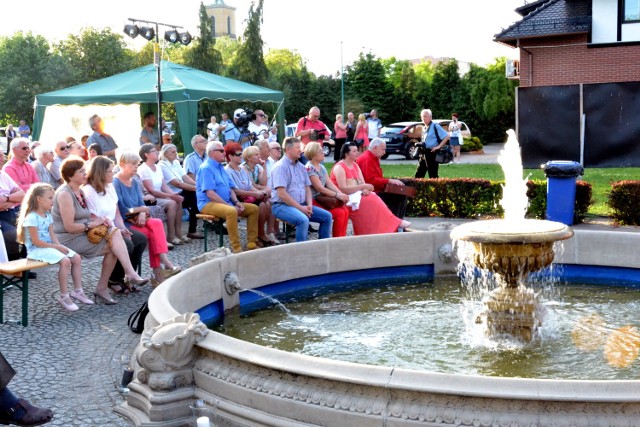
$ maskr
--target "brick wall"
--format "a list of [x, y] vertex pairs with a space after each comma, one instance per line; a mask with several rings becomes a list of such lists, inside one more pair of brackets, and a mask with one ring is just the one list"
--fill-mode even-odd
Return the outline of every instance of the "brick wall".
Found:
[[520, 87], [563, 85], [585, 83], [598, 83], [640, 81], [640, 45], [631, 45], [596, 48], [587, 46], [587, 35], [569, 35], [563, 36], [526, 40], [521, 40], [520, 61]]

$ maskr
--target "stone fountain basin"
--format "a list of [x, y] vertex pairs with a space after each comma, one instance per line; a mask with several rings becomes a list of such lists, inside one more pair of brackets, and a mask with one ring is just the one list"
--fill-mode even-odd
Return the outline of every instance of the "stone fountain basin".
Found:
[[476, 243], [519, 243], [523, 244], [532, 243], [544, 243], [565, 240], [571, 238], [574, 234], [572, 229], [566, 225], [558, 222], [543, 220], [526, 219], [519, 221], [509, 221], [501, 219], [496, 220], [476, 221], [467, 223], [459, 226], [452, 230], [451, 235], [452, 239], [457, 240], [469, 241]]
[[[599, 381], [522, 379], [445, 374], [349, 363], [284, 352], [241, 341], [212, 331], [197, 346], [198, 354], [193, 370], [194, 386], [182, 392], [187, 397], [211, 402], [218, 399], [219, 425], [264, 426], [344, 426], [527, 425], [636, 425], [640, 415], [640, 380]], [[340, 238], [284, 245], [231, 256], [194, 267], [171, 279], [153, 292], [150, 298], [146, 330], [178, 315], [209, 307], [215, 315], [236, 307], [239, 301], [238, 293], [229, 297], [224, 290], [223, 279], [228, 272], [237, 272], [242, 287], [252, 289], [279, 282], [326, 274], [360, 270], [366, 276], [368, 268], [413, 266], [424, 270], [425, 274], [454, 274], [457, 260], [447, 263], [446, 246], [451, 245], [450, 230], [404, 233], [393, 235]], [[597, 270], [598, 274], [616, 276], [618, 280], [639, 276], [640, 259], [626, 248], [640, 247], [640, 233], [578, 230], [564, 244], [564, 251], [555, 261], [567, 265], [582, 265], [578, 273]], [[117, 411], [131, 419], [137, 425], [178, 425], [188, 418], [183, 408], [153, 410], [167, 396], [152, 392], [135, 382], [130, 385], [133, 394]]]

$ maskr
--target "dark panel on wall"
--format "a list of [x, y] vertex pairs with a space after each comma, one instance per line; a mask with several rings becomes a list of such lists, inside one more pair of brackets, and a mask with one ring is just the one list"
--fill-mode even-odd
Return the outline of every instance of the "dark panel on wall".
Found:
[[555, 86], [518, 88], [518, 108], [519, 142], [521, 147], [524, 168], [536, 168], [550, 160], [561, 160], [580, 161], [580, 101], [578, 84], [568, 86]]
[[628, 82], [624, 83], [611, 83], [583, 85], [584, 112], [586, 116], [585, 129], [585, 167], [609, 167], [640, 166], [640, 82]]

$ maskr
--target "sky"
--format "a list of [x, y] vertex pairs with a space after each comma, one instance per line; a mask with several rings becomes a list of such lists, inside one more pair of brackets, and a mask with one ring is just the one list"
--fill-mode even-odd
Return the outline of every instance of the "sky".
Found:
[[[518, 50], [493, 42], [493, 36], [521, 18], [514, 10], [525, 4], [526, 0], [396, 0], [387, 2], [367, 0], [326, 0], [319, 2], [284, 0], [264, 0], [264, 20], [261, 30], [266, 52], [270, 49], [295, 49], [307, 62], [308, 69], [318, 75], [336, 75], [342, 67], [354, 63], [360, 53], [371, 53], [379, 58], [416, 59], [427, 56], [449, 57], [483, 66], [494, 62], [495, 57], [518, 58]], [[78, 33], [82, 27], [111, 28], [120, 34], [129, 18], [148, 20], [185, 27], [192, 35], [198, 34], [198, 13], [201, 0], [158, 0], [151, 2], [136, 0], [109, 0], [102, 2], [88, 2], [84, 0], [23, 0], [10, 2], [3, 6], [3, 16], [15, 16], [12, 20], [4, 19], [0, 29], [0, 35], [10, 35], [19, 30], [42, 35], [51, 41], [65, 39], [69, 33]], [[243, 31], [251, 0], [224, 0], [227, 5], [236, 7], [236, 31], [239, 36]], [[140, 37], [132, 40], [125, 36], [133, 49], [147, 42]]]

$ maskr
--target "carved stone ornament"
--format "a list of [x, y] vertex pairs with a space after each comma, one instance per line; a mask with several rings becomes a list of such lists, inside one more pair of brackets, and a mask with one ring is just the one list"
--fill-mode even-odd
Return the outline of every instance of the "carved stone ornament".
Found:
[[205, 324], [201, 322], [198, 314], [192, 313], [187, 313], [168, 320], [155, 327], [143, 332], [136, 357], [138, 363], [142, 369], [137, 374], [137, 378], [141, 383], [146, 384], [152, 389], [161, 390], [170, 390], [191, 384], [193, 382], [191, 368], [195, 355], [194, 345], [203, 339], [209, 332]]

